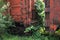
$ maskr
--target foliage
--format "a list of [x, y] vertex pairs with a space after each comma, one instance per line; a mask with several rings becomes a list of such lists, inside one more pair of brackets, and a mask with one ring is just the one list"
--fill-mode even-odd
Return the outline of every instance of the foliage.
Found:
[[60, 30], [59, 28], [56, 32], [55, 30], [55, 33], [56, 35], [60, 35]]
[[7, 5], [4, 5], [6, 4], [2, 1], [0, 1], [0, 2], [4, 4], [1, 8], [0, 6], [0, 29], [3, 28], [4, 28], [11, 25], [12, 24], [12, 20], [10, 15], [8, 14], [4, 15], [3, 13], [5, 10], [6, 8], [7, 10]]
[[39, 13], [42, 13], [44, 11], [45, 7], [45, 5], [43, 1], [39, 0], [37, 0], [35, 4], [36, 11]]
[[2, 15], [4, 14], [0, 13], [0, 28], [5, 28], [11, 25], [12, 25], [12, 21], [10, 15], [8, 14], [4, 16]]
[[[45, 33], [44, 20], [45, 19], [44, 8], [45, 6], [43, 2], [39, 0], [37, 0], [37, 2], [35, 4], [36, 11], [39, 17], [37, 21], [40, 23], [35, 25], [31, 25], [31, 26], [26, 28], [26, 31], [23, 32], [26, 32], [33, 31], [33, 32], [32, 36], [20, 36], [16, 35], [15, 37], [15, 35], [5, 34], [2, 35], [2, 39], [1, 39], [0, 39], [1, 40], [3, 39], [4, 40], [59, 40], [59, 37], [54, 35], [46, 34], [48, 35], [44, 35], [41, 33]], [[10, 15], [9, 14], [5, 15], [3, 15], [3, 13], [5, 10], [6, 9], [9, 7], [7, 5], [9, 4], [3, 4], [5, 3], [0, 1], [0, 5], [1, 3], [0, 8], [0, 38], [1, 38], [1, 36], [2, 32], [5, 32], [5, 28], [6, 28], [12, 25], [12, 20]], [[60, 30], [58, 31], [55, 32], [58, 33], [60, 32]]]
[[[44, 26], [43, 24], [45, 24], [43, 23], [45, 18], [45, 10], [44, 9], [45, 9], [45, 5], [44, 2], [40, 0], [37, 0], [35, 4], [35, 8], [37, 13], [38, 13], [39, 16], [39, 22], [41, 22], [41, 24], [39, 25]], [[42, 24], [42, 25], [41, 24]]]
[[[32, 26], [26, 28], [25, 32], [33, 31], [33, 32], [32, 36], [34, 40], [59, 40], [59, 37], [48, 33], [48, 32], [45, 31], [45, 26], [44, 28], [45, 24], [44, 25], [45, 17], [45, 13], [44, 8], [45, 10], [45, 5], [43, 1], [39, 0], [37, 0], [35, 4], [35, 9], [38, 15], [37, 19], [38, 18], [37, 20], [39, 24], [34, 25], [30, 25]], [[45, 33], [46, 33], [46, 34], [45, 35]], [[53, 36], [53, 37], [52, 38], [52, 36]]]
[[38, 32], [34, 32], [32, 36], [23, 36], [13, 35], [7, 34], [9, 35], [6, 34], [2, 36], [3, 38], [3, 40], [46, 40], [47, 39], [48, 40], [48, 37], [43, 36], [37, 31]]
[[1, 8], [4, 4], [3, 0], [0, 0], [0, 6]]
[[38, 31], [42, 34], [46, 33], [45, 32], [45, 27], [40, 27]]
[[[2, 35], [6, 32], [5, 29], [10, 26], [13, 25], [13, 21], [10, 15], [11, 14], [8, 14], [4, 15], [5, 10], [8, 8], [8, 3], [6, 4], [2, 1], [4, 0], [1, 0], [0, 3], [1, 4], [0, 7], [0, 39]], [[1, 40], [2, 40], [2, 39], [1, 38]]]
[[32, 36], [23, 36], [25, 35], [21, 36], [15, 35], [5, 34], [1, 37], [3, 37], [3, 40], [60, 40], [58, 36], [55, 36], [51, 35], [53, 36], [47, 35], [48, 36], [40, 34], [38, 31], [36, 32], [34, 32]]
[[26, 28], [25, 32], [30, 32], [28, 31], [37, 30], [41, 28], [39, 27], [44, 27], [45, 23], [44, 25], [45, 15], [44, 10], [45, 6], [44, 2], [40, 0], [37, 0], [34, 6], [35, 6], [35, 10], [36, 10], [38, 17], [37, 15], [37, 19], [38, 23], [34, 24], [33, 24], [30, 26]]

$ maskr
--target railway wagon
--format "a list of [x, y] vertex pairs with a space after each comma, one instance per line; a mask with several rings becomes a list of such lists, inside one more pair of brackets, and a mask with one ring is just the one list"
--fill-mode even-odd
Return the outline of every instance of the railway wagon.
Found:
[[[35, 17], [35, 13], [32, 13], [34, 9], [34, 4], [36, 0], [8, 0], [6, 1], [10, 2], [10, 6], [9, 11], [11, 15], [14, 20], [15, 21], [19, 23], [21, 23], [22, 22], [25, 26], [26, 24], [26, 26], [31, 24], [34, 20], [33, 20]], [[58, 24], [59, 26], [60, 22], [60, 7], [59, 3], [60, 5], [60, 0], [44, 0], [45, 4], [45, 9], [46, 19], [45, 17], [46, 21], [46, 26], [52, 28], [50, 29], [56, 30]]]
[[57, 28], [60, 24], [60, 0], [44, 0], [45, 2], [45, 6], [46, 4], [45, 8], [46, 20], [46, 26], [49, 27], [51, 28], [49, 29], [56, 30]]
[[33, 21], [35, 17], [34, 12], [33, 14], [34, 6], [34, 0], [7, 0], [5, 1], [10, 2], [10, 5], [8, 9], [8, 13], [10, 13], [13, 19], [16, 23], [20, 23], [21, 24], [22, 23], [26, 26], [31, 25], [31, 24]]

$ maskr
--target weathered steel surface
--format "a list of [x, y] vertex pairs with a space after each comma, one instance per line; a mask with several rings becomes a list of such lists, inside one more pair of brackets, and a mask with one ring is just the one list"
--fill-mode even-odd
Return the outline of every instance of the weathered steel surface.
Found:
[[50, 0], [44, 0], [45, 4], [45, 17], [46, 15], [45, 20], [46, 25], [47, 27], [51, 24], [49, 23], [50, 21]]
[[32, 21], [32, 16], [33, 18], [32, 11], [34, 7], [33, 8], [34, 4], [34, 0], [6, 0], [10, 2], [10, 10], [9, 8], [10, 12], [10, 13], [12, 17], [14, 20], [14, 21], [19, 22], [23, 22], [26, 26], [26, 24], [30, 24]]
[[[46, 0], [45, 0], [46, 10], [45, 8], [46, 14], [50, 15], [49, 16], [49, 18], [46, 17], [46, 19], [50, 21], [50, 22], [47, 23], [52, 24], [59, 24], [60, 20], [60, 0], [48, 0], [50, 1]], [[46, 16], [47, 16], [48, 15], [46, 15]]]
[[51, 23], [58, 24], [60, 23], [60, 0], [50, 0], [50, 19]]
[[[45, 11], [46, 11], [46, 26], [49, 26], [51, 29], [55, 29], [56, 30], [57, 26], [56, 25], [60, 25], [60, 0], [45, 0], [45, 5], [46, 5], [46, 8]], [[54, 25], [55, 25], [55, 26]], [[52, 27], [53, 27], [53, 28]]]

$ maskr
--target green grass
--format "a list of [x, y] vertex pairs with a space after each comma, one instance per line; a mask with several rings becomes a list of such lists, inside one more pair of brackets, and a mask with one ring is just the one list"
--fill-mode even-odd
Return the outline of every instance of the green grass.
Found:
[[[17, 35], [13, 35], [5, 33], [2, 35], [3, 40], [56, 40], [60, 40], [59, 37], [60, 39], [60, 36], [56, 36], [56, 34], [52, 36], [48, 34], [47, 35], [49, 36], [39, 35], [41, 34], [37, 32], [33, 32], [35, 33], [31, 36], [24, 36], [26, 35], [21, 36]], [[1, 40], [1, 39], [0, 38], [0, 40]]]
[[[37, 38], [37, 36], [26, 36], [22, 35], [24, 36], [13, 35], [7, 34], [3, 34], [5, 35], [2, 35], [3, 40], [60, 40], [58, 37], [53, 37], [55, 36], [51, 37], [53, 36], [41, 36]], [[39, 36], [39, 35], [38, 34], [38, 36]], [[0, 40], [1, 40], [1, 39], [0, 38]]]
[[1, 37], [3, 37], [3, 40], [35, 40], [30, 36], [24, 36], [12, 35], [8, 34], [10, 35], [5, 34]]

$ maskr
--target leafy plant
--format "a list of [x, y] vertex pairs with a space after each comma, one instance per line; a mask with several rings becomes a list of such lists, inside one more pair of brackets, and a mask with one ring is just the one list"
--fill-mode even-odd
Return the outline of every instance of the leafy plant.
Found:
[[44, 2], [40, 0], [36, 0], [35, 6], [36, 10], [38, 13], [42, 13], [44, 11], [45, 7], [45, 6]]
[[[10, 26], [14, 24], [12, 24], [13, 22], [13, 21], [10, 15], [11, 14], [6, 14], [5, 16], [3, 12], [5, 12], [5, 11], [8, 7], [8, 3], [6, 4], [2, 1], [4, 0], [1, 0], [0, 2], [1, 6], [0, 4], [0, 39], [3, 33], [5, 33], [5, 29]], [[1, 3], [2, 3], [3, 4], [1, 4]], [[2, 40], [2, 39], [1, 38], [1, 40]]]
[[44, 27], [45, 23], [44, 25], [45, 17], [45, 12], [44, 8], [45, 10], [45, 5], [43, 1], [39, 0], [36, 0], [36, 2], [34, 6], [35, 6], [35, 10], [36, 10], [38, 17], [37, 15], [37, 19], [38, 23], [34, 24], [33, 24], [30, 26], [26, 28], [25, 32], [30, 32], [28, 31], [37, 30], [41, 28], [39, 27]]
[[2, 1], [0, 1], [0, 3], [1, 3], [5, 4], [1, 7], [0, 8], [0, 28], [3, 28], [8, 26], [12, 24], [12, 20], [10, 14], [3, 15], [5, 14], [2, 13], [6, 10], [4, 9], [7, 9], [7, 5], [4, 5], [6, 4]]
[[38, 25], [44, 26], [45, 16], [45, 9], [44, 11], [45, 7], [45, 3], [43, 1], [39, 0], [37, 0], [35, 4], [35, 9], [38, 14], [39, 18], [38, 19], [40, 20], [38, 20], [40, 24]]

